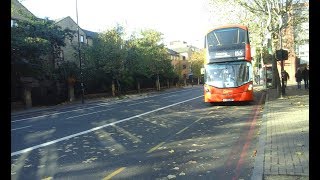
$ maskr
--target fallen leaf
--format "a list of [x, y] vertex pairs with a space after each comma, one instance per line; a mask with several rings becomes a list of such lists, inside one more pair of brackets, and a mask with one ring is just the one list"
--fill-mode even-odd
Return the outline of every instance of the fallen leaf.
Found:
[[50, 180], [54, 178], [51, 177], [45, 177], [47, 178], [42, 178], [42, 180]]
[[194, 164], [198, 162], [194, 161], [191, 161], [193, 160], [190, 161], [186, 164]]
[[172, 169], [176, 170], [179, 170], [179, 167], [175, 167]]
[[182, 172], [178, 175], [180, 176], [184, 176], [185, 174], [186, 173]]
[[252, 157], [255, 157], [257, 153], [257, 150], [254, 150], [253, 153]]
[[168, 175], [167, 178], [170, 179], [176, 178], [176, 176], [174, 175]]
[[175, 150], [170, 150], [169, 153], [173, 153], [174, 151]]

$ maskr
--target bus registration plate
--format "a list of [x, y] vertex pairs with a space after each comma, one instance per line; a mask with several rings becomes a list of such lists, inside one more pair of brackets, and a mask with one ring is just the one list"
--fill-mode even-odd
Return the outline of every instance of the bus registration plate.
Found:
[[234, 101], [234, 99], [223, 99], [223, 102], [227, 102]]

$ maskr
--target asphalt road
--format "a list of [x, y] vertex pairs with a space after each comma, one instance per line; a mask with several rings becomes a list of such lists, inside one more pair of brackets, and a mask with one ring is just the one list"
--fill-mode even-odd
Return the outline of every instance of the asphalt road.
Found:
[[256, 91], [254, 103], [248, 104], [225, 104], [211, 105], [203, 102], [203, 89], [201, 85], [193, 87], [156, 94], [142, 98], [106, 103], [97, 102], [70, 108], [41, 113], [12, 116], [11, 131], [11, 179], [110, 179], [221, 179], [249, 179], [251, 175], [254, 161], [261, 116], [260, 112], [264, 102], [264, 95], [262, 91]]

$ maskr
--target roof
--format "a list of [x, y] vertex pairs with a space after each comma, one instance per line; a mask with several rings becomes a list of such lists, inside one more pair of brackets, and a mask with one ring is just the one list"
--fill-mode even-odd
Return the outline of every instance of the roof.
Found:
[[32, 13], [24, 6], [17, 0], [11, 0], [11, 19], [24, 20], [30, 19], [30, 17], [36, 18], [36, 16]]
[[70, 16], [66, 16], [68, 17], [65, 17], [54, 20], [56, 22], [54, 23], [59, 23], [61, 21], [67, 19], [71, 19], [69, 20], [73, 21], [74, 24], [77, 24]]
[[[64, 18], [59, 18], [54, 20], [56, 23], [66, 18], [67, 17], [62, 17]], [[68, 17], [69, 17], [69, 16], [68, 15]]]
[[211, 28], [208, 32], [208, 33], [214, 30], [222, 28], [229, 28], [236, 27], [246, 30], [248, 30], [248, 27], [244, 25], [240, 24], [225, 24], [227, 25], [222, 25]]
[[[79, 28], [87, 35], [85, 36], [91, 37], [93, 38], [98, 37], [98, 33], [96, 32], [91, 31], [83, 29], [84, 28]], [[53, 20], [57, 23], [64, 20], [68, 18], [69, 20], [70, 18], [73, 22], [73, 23], [77, 25], [77, 23], [69, 16], [61, 18], [55, 20]]]
[[167, 48], [167, 52], [168, 51], [170, 55], [179, 55], [179, 53], [171, 49]]
[[80, 28], [85, 32], [86, 36], [94, 38], [98, 37], [98, 33], [96, 32], [91, 31]]

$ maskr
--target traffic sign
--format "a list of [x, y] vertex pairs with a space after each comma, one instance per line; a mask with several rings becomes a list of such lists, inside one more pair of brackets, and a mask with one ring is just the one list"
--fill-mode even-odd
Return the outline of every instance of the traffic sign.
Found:
[[283, 49], [279, 49], [281, 50], [276, 50], [276, 57], [277, 61], [287, 60], [288, 58], [288, 51]]

